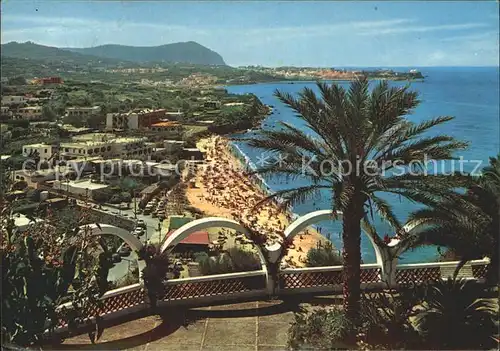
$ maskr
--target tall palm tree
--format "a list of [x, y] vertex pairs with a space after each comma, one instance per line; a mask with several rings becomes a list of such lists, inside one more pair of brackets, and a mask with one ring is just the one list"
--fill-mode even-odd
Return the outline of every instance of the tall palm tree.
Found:
[[397, 230], [401, 230], [401, 225], [388, 202], [379, 196], [379, 192], [388, 192], [419, 202], [423, 199], [433, 199], [446, 196], [451, 186], [463, 186], [467, 178], [459, 174], [448, 176], [437, 174], [426, 174], [425, 159], [440, 160], [452, 159], [455, 151], [466, 148], [466, 144], [446, 135], [423, 136], [429, 129], [454, 119], [447, 116], [439, 117], [420, 123], [412, 123], [407, 117], [419, 104], [417, 93], [409, 91], [408, 87], [390, 87], [387, 82], [380, 82], [371, 92], [366, 78], [351, 82], [349, 89], [333, 84], [316, 83], [321, 95], [316, 95], [312, 89], [304, 88], [297, 98], [287, 93], [276, 91], [275, 96], [297, 113], [297, 117], [306, 123], [307, 129], [300, 129], [289, 123], [283, 122], [280, 130], [263, 130], [261, 136], [253, 139], [244, 139], [250, 146], [279, 155], [278, 161], [262, 165], [255, 172], [265, 176], [276, 175], [309, 180], [309, 185], [279, 191], [268, 197], [266, 201], [279, 196], [289, 203], [302, 202], [320, 194], [321, 190], [328, 189], [332, 195], [332, 209], [343, 212], [343, 241], [344, 279], [343, 283], [344, 307], [349, 315], [356, 320], [359, 314], [360, 288], [360, 266], [361, 260], [360, 241], [361, 223], [368, 220], [374, 210]]
[[488, 279], [494, 283], [498, 282], [498, 274], [499, 256], [498, 249], [500, 233], [500, 154], [495, 158], [490, 158], [490, 162], [474, 180], [466, 193], [438, 201], [425, 201], [428, 207], [412, 212], [407, 223], [420, 223], [416, 228], [415, 242], [411, 245], [416, 246], [424, 244], [431, 244], [448, 247], [452, 252], [460, 257], [461, 261], [455, 272], [455, 277], [459, 270], [468, 260], [482, 258], [486, 256], [491, 259]]

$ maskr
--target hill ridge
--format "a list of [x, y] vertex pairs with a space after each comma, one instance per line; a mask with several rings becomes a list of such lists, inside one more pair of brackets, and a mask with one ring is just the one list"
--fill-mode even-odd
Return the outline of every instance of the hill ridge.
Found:
[[207, 48], [200, 44], [193, 41], [166, 44], [159, 46], [140, 47], [116, 44], [108, 44], [87, 48], [61, 48], [50, 46], [41, 45], [30, 41], [22, 43], [13, 41], [1, 45], [2, 56], [9, 57], [50, 61], [63, 61], [76, 62], [80, 64], [90, 64], [97, 61], [100, 63], [111, 64], [117, 64], [123, 62], [134, 63], [145, 62], [158, 62], [181, 63], [207, 65], [226, 65], [222, 57], [216, 52]]

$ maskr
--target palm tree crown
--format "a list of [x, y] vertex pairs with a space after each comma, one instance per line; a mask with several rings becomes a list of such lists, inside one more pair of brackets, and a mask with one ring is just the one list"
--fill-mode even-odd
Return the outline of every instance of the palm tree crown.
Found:
[[409, 218], [408, 223], [417, 223], [413, 246], [425, 244], [431, 244], [448, 247], [452, 252], [460, 257], [462, 261], [455, 273], [469, 260], [488, 256], [491, 260], [489, 277], [494, 283], [498, 283], [498, 250], [500, 231], [500, 154], [495, 158], [490, 158], [490, 164], [482, 170], [481, 175], [474, 178], [466, 193], [437, 201], [425, 201], [427, 207], [413, 212]]
[[287, 93], [276, 91], [275, 96], [297, 113], [297, 117], [305, 122], [308, 130], [302, 130], [289, 123], [281, 123], [281, 130], [263, 130], [261, 137], [245, 140], [253, 147], [279, 154], [279, 160], [286, 160], [262, 166], [255, 172], [264, 175], [278, 175], [293, 178], [304, 178], [310, 181], [308, 185], [279, 191], [267, 198], [280, 197], [291, 204], [319, 195], [321, 190], [328, 189], [332, 194], [332, 209], [343, 212], [344, 272], [344, 306], [353, 317], [357, 317], [359, 308], [360, 242], [361, 221], [368, 221], [368, 214], [375, 211], [398, 231], [402, 227], [389, 203], [379, 196], [379, 192], [389, 192], [420, 202], [425, 199], [434, 199], [447, 196], [451, 187], [464, 185], [467, 178], [459, 174], [448, 176], [426, 172], [426, 160], [451, 160], [455, 151], [466, 148], [466, 144], [447, 135], [423, 136], [431, 128], [449, 121], [454, 117], [445, 116], [418, 123], [411, 122], [406, 117], [420, 104], [416, 92], [409, 91], [408, 87], [390, 87], [387, 82], [380, 82], [371, 92], [367, 79], [352, 81], [348, 90], [338, 85], [318, 83], [319, 97], [312, 89], [304, 88], [297, 98]]

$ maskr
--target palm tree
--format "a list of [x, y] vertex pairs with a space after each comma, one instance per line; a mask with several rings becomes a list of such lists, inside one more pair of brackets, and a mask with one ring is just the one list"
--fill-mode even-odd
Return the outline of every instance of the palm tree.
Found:
[[469, 260], [487, 257], [491, 260], [488, 275], [489, 280], [494, 283], [498, 282], [498, 267], [499, 261], [498, 250], [500, 231], [500, 154], [495, 158], [490, 158], [490, 164], [482, 170], [482, 174], [476, 177], [466, 193], [440, 201], [426, 201], [427, 207], [414, 212], [410, 215], [408, 223], [420, 223], [416, 228], [415, 242], [411, 246], [430, 244], [448, 247], [454, 254], [460, 257], [461, 261], [455, 272], [455, 277], [462, 266]]
[[494, 336], [498, 336], [498, 312], [496, 304], [492, 299], [484, 298], [484, 292], [481, 286], [473, 282], [464, 279], [456, 280], [449, 277], [447, 281], [438, 281], [429, 286], [424, 300], [417, 312], [414, 321], [418, 330], [431, 348], [438, 349], [490, 349], [499, 348]]
[[344, 307], [352, 318], [357, 319], [359, 312], [360, 290], [360, 234], [362, 221], [368, 221], [374, 210], [397, 230], [401, 230], [401, 225], [388, 202], [379, 196], [379, 192], [388, 192], [419, 202], [423, 199], [445, 197], [451, 186], [463, 186], [466, 178], [460, 174], [448, 176], [426, 173], [425, 160], [451, 160], [455, 151], [466, 148], [466, 144], [446, 135], [421, 136], [433, 127], [449, 121], [454, 117], [445, 116], [414, 124], [406, 118], [419, 104], [416, 92], [409, 91], [408, 87], [389, 87], [388, 82], [380, 82], [370, 93], [368, 80], [364, 78], [352, 82], [347, 90], [336, 84], [316, 83], [320, 93], [319, 98], [312, 89], [304, 88], [298, 99], [287, 93], [276, 91], [275, 96], [297, 113], [297, 117], [306, 123], [307, 130], [297, 128], [290, 123], [282, 122], [280, 130], [264, 130], [260, 138], [244, 139], [249, 145], [278, 155], [278, 162], [264, 164], [254, 172], [265, 176], [278, 175], [294, 179], [298, 177], [309, 180], [309, 185], [279, 191], [268, 197], [265, 202], [277, 197], [283, 198], [286, 204], [306, 201], [326, 189], [332, 193], [332, 209], [343, 212], [343, 243], [344, 279], [343, 283]]

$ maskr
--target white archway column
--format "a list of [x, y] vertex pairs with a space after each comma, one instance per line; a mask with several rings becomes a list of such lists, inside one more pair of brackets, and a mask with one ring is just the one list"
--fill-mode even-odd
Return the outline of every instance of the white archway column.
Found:
[[[318, 211], [314, 211], [299, 217], [285, 229], [285, 237], [290, 240], [312, 224], [325, 220], [331, 220], [334, 214], [334, 210], [320, 210]], [[389, 281], [395, 280], [395, 273], [390, 273], [396, 271], [391, 268], [397, 264], [397, 259], [395, 262], [391, 258], [392, 252], [376, 244], [376, 240], [363, 230], [370, 240], [375, 252], [376, 258], [376, 262], [381, 270], [381, 277], [382, 281]], [[344, 214], [337, 210], [334, 215], [340, 217]]]
[[[189, 222], [174, 231], [161, 246], [161, 252], [163, 252], [169, 247], [177, 244], [192, 233], [208, 228], [217, 227], [233, 229], [244, 234], [247, 238], [251, 240], [251, 237], [247, 229], [243, 227], [240, 223], [230, 219], [218, 217], [208, 217], [199, 219]], [[269, 273], [268, 262], [264, 253], [258, 245], [255, 245], [257, 249], [257, 253], [261, 262], [262, 269], [265, 273], [266, 277], [266, 285], [268, 292], [274, 291], [274, 287], [275, 283]], [[267, 255], [269, 251], [265, 249]], [[274, 250], [273, 246], [270, 251]], [[269, 257], [273, 257], [272, 253]]]

